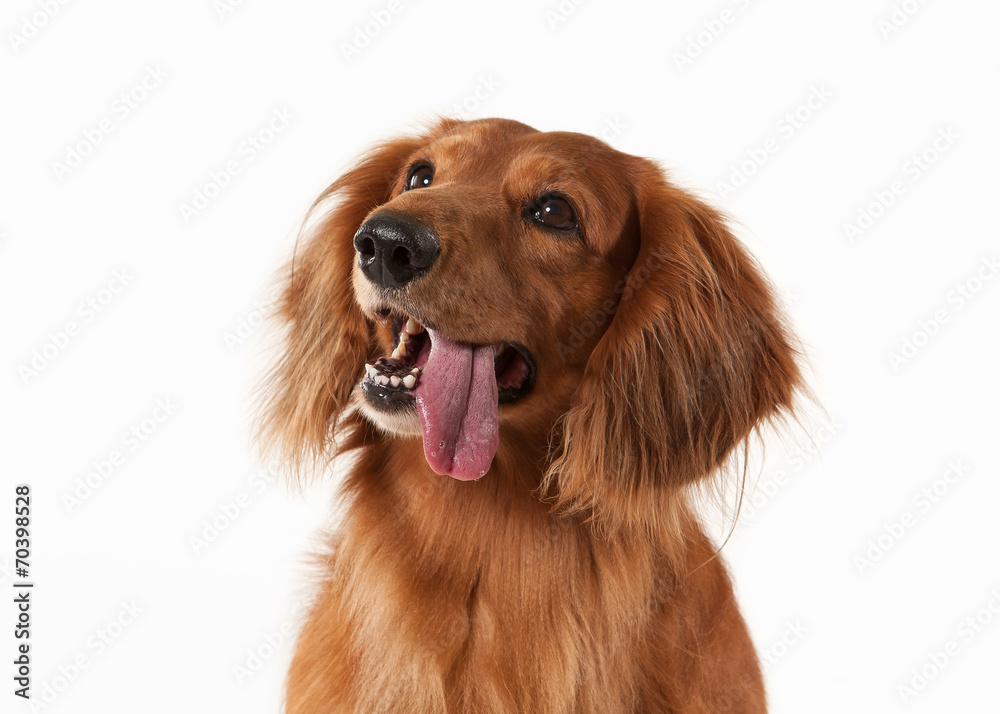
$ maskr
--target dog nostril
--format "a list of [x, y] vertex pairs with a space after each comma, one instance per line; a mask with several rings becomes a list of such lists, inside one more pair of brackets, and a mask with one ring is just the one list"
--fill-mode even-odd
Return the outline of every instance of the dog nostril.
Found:
[[365, 259], [370, 259], [374, 258], [375, 252], [375, 247], [374, 242], [371, 238], [364, 236], [357, 242], [356, 247], [357, 252]]
[[400, 266], [406, 266], [410, 265], [411, 259], [411, 254], [409, 250], [402, 246], [398, 246], [393, 251], [391, 257], [392, 262]]
[[400, 288], [427, 271], [440, 253], [440, 244], [427, 226], [414, 219], [389, 213], [378, 213], [366, 221], [354, 236], [353, 242], [359, 266], [370, 281], [387, 288]]

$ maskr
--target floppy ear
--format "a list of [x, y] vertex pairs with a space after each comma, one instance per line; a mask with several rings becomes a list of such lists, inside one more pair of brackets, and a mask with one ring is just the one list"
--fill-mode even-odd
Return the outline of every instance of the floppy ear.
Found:
[[[356, 304], [350, 276], [355, 258], [353, 236], [370, 211], [389, 200], [393, 181], [397, 178], [408, 156], [418, 147], [420, 139], [410, 138], [386, 142], [364, 157], [358, 165], [329, 186], [310, 208], [310, 218], [324, 209], [330, 212], [319, 219], [287, 268], [288, 274], [278, 305], [278, 316], [287, 327], [282, 357], [265, 379], [263, 409], [258, 428], [258, 439], [264, 453], [285, 455], [293, 470], [332, 452], [333, 438], [349, 404], [351, 394], [362, 373], [364, 363], [376, 350], [373, 331]], [[331, 200], [338, 201], [332, 211], [328, 208]]]
[[544, 482], [559, 508], [589, 513], [605, 529], [651, 527], [666, 516], [671, 494], [721, 467], [735, 448], [770, 418], [790, 410], [800, 378], [793, 346], [770, 288], [754, 260], [728, 230], [721, 215], [691, 195], [669, 184], [654, 164], [640, 160], [634, 182], [640, 237], [638, 254], [629, 273], [614, 318], [591, 355], [571, 409], [559, 424], [558, 446]]

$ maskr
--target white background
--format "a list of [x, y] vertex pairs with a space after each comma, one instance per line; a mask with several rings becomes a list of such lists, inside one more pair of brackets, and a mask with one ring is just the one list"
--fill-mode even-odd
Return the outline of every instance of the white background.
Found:
[[[0, 142], [0, 422], [3, 474], [0, 495], [0, 680], [3, 711], [30, 710], [12, 695], [13, 485], [33, 486], [33, 686], [52, 712], [276, 712], [292, 647], [287, 635], [310, 588], [307, 554], [329, 516], [330, 483], [295, 493], [254, 462], [249, 443], [253, 385], [264, 363], [261, 322], [273, 275], [291, 250], [299, 221], [312, 199], [370, 143], [417, 127], [437, 115], [513, 117], [542, 129], [602, 134], [618, 149], [657, 158], [681, 181], [728, 210], [782, 292], [809, 355], [822, 413], [809, 416], [810, 433], [774, 443], [726, 551], [745, 615], [763, 658], [774, 712], [997, 712], [1000, 708], [1000, 558], [998, 554], [998, 286], [996, 222], [1000, 54], [996, 3], [915, 1], [650, 3], [608, 1], [483, 4], [421, 0], [346, 3], [72, 2], [8, 0], [0, 14]], [[265, 129], [276, 112], [291, 116], [274, 135], [252, 157], [245, 142]], [[116, 450], [123, 460], [89, 492], [79, 484]], [[240, 513], [201, 549], [191, 544], [214, 518], [222, 524], [236, 501]], [[198, 191], [214, 196], [195, 216], [181, 216]], [[861, 211], [876, 216], [860, 235], [847, 236]], [[230, 161], [240, 172], [217, 180]]]

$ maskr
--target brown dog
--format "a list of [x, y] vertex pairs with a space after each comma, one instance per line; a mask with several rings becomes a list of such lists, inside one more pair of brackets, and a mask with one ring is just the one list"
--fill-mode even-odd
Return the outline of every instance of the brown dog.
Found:
[[329, 712], [763, 712], [765, 700], [758, 662], [725, 571], [685, 495], [688, 486], [721, 470], [764, 422], [788, 412], [800, 381], [795, 352], [767, 282], [715, 210], [667, 182], [657, 166], [578, 133], [542, 133], [512, 120], [469, 121], [444, 121], [424, 135], [384, 143], [328, 188], [315, 204], [322, 217], [293, 261], [280, 309], [288, 330], [285, 354], [271, 376], [262, 437], [298, 467], [342, 452], [355, 454], [343, 487], [345, 514], [324, 565], [325, 580], [300, 639], [287, 683], [289, 714]]

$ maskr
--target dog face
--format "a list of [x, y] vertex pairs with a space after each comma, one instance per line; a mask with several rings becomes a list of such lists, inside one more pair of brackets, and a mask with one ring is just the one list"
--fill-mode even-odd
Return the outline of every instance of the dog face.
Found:
[[490, 468], [505, 423], [516, 423], [518, 430], [548, 434], [556, 415], [542, 405], [568, 405], [603, 325], [617, 302], [614, 290], [634, 258], [637, 242], [626, 166], [618, 152], [590, 137], [561, 133], [542, 134], [514, 122], [467, 123], [431, 134], [406, 156], [399, 156], [399, 174], [390, 183], [390, 198], [370, 212], [352, 240], [358, 255], [352, 270], [352, 283], [359, 308], [375, 325], [385, 354], [365, 369], [358, 393], [359, 404], [370, 421], [392, 433], [423, 436], [426, 459], [435, 471], [463, 479], [480, 477]]
[[289, 327], [288, 350], [272, 376], [264, 435], [291, 454], [326, 452], [340, 420], [355, 407], [380, 430], [402, 439], [422, 438], [425, 458], [434, 471], [464, 480], [485, 476], [503, 439], [551, 442], [542, 483], [563, 507], [603, 511], [613, 522], [629, 521], [668, 491], [712, 472], [763, 421], [789, 407], [799, 378], [792, 347], [765, 279], [715, 211], [668, 183], [654, 163], [622, 153], [591, 137], [561, 132], [542, 133], [511, 120], [444, 121], [426, 134], [384, 143], [331, 186], [316, 203], [339, 199], [297, 255], [281, 306]]

